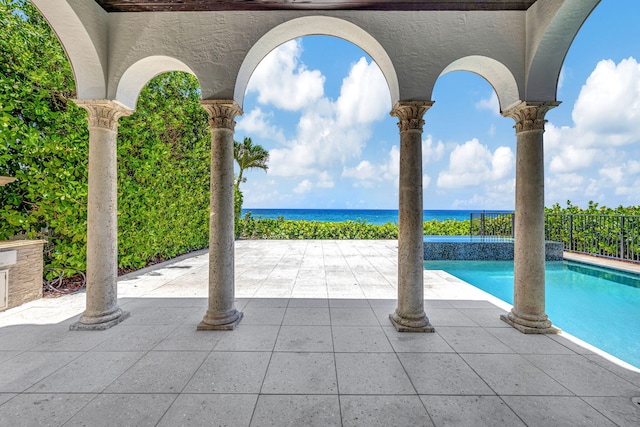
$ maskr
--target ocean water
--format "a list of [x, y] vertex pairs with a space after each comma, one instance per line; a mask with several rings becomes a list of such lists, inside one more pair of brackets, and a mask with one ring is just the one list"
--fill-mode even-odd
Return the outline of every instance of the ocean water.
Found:
[[[253, 217], [259, 217], [265, 219], [276, 219], [279, 217], [289, 220], [300, 220], [324, 222], [343, 222], [349, 220], [355, 221], [357, 220], [366, 221], [371, 224], [398, 223], [398, 210], [380, 210], [368, 209], [364, 210], [338, 209], [242, 209], [243, 215], [250, 212]], [[449, 220], [469, 220], [471, 212], [478, 213], [483, 212], [480, 210], [424, 210], [424, 221], [436, 220], [440, 221]]]

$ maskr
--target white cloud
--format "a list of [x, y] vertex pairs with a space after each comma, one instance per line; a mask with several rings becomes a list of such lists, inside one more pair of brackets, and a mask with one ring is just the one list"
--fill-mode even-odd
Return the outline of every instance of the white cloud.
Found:
[[273, 115], [272, 113], [264, 113], [260, 108], [256, 108], [249, 112], [237, 120], [236, 133], [244, 132], [250, 135], [272, 140], [283, 143], [285, 139], [283, 132], [276, 126], [271, 125], [269, 122]]
[[614, 194], [626, 196], [629, 202], [637, 204], [638, 189], [633, 183], [640, 182], [640, 162], [630, 159], [637, 158], [640, 148], [640, 64], [633, 58], [628, 58], [617, 64], [610, 60], [603, 60], [599, 62], [583, 86], [572, 112], [574, 125], [558, 127], [549, 122], [545, 128], [545, 156], [549, 173], [546, 182], [547, 198], [552, 201], [569, 199], [578, 204], [584, 204], [592, 197], [604, 204]]
[[310, 180], [306, 179], [298, 183], [298, 184], [292, 191], [297, 194], [301, 194], [310, 192], [313, 187], [313, 185]]
[[[400, 155], [400, 151], [397, 145], [393, 145], [389, 151], [387, 157], [381, 162], [377, 164], [371, 162], [367, 160], [363, 160], [356, 166], [351, 168], [345, 167], [341, 176], [355, 179], [354, 186], [372, 188], [375, 182], [392, 181], [396, 187], [398, 187]], [[445, 151], [445, 147], [441, 140], [434, 144], [432, 135], [428, 135], [422, 142], [422, 162], [423, 166], [441, 159]], [[423, 175], [423, 187], [426, 188], [432, 179], [427, 175]]]
[[452, 205], [453, 208], [460, 209], [475, 209], [506, 210], [513, 209], [513, 205], [515, 189], [515, 179], [510, 179], [499, 182], [483, 185], [483, 193], [475, 193], [470, 197], [466, 199], [455, 199]]
[[[334, 102], [325, 97], [320, 97], [305, 108], [298, 122], [296, 139], [285, 142], [282, 146], [270, 150], [270, 165], [269, 174], [273, 176], [307, 176], [338, 168], [342, 169], [348, 162], [359, 157], [363, 147], [372, 134], [372, 123], [383, 118], [391, 108], [388, 88], [380, 70], [374, 62], [369, 63], [365, 58], [361, 58], [358, 62], [352, 65], [348, 76], [343, 79], [339, 98]], [[332, 181], [320, 179], [319, 183], [325, 187], [332, 185]]]
[[428, 135], [427, 138], [422, 141], [422, 150], [423, 164], [427, 164], [433, 162], [439, 161], [443, 157], [445, 150], [445, 146], [441, 140], [436, 143], [434, 143], [432, 135]]
[[592, 134], [595, 138], [589, 138], [586, 142], [596, 145], [605, 145], [622, 146], [640, 141], [640, 64], [633, 58], [627, 58], [616, 65], [612, 60], [604, 60], [599, 62], [583, 87], [575, 104], [572, 115], [576, 128], [580, 134]]
[[621, 166], [615, 166], [611, 167], [606, 167], [599, 169], [599, 175], [608, 180], [614, 184], [619, 184], [623, 181], [624, 175], [623, 170]]
[[343, 80], [340, 95], [336, 103], [337, 115], [340, 124], [350, 126], [357, 124], [368, 124], [378, 120], [389, 113], [391, 104], [390, 95], [386, 81], [381, 71], [375, 62], [369, 63], [363, 56], [357, 63], [353, 65], [348, 76]]
[[333, 178], [329, 173], [328, 171], [322, 171], [318, 176], [318, 182], [316, 183], [316, 187], [321, 188], [333, 188], [335, 184]]
[[258, 102], [265, 105], [270, 104], [285, 110], [297, 111], [313, 103], [324, 95], [324, 86], [325, 78], [319, 70], [308, 70], [306, 66], [300, 62], [300, 56], [302, 52], [302, 43], [298, 40], [292, 40], [281, 45], [267, 55], [256, 68], [250, 79], [247, 89], [247, 93], [258, 92]]
[[479, 101], [475, 104], [476, 109], [481, 110], [488, 110], [496, 115], [500, 115], [500, 109], [499, 100], [495, 91], [492, 91], [488, 98], [484, 98]]
[[493, 154], [485, 145], [481, 145], [479, 141], [475, 138], [462, 145], [457, 145], [450, 155], [448, 170], [440, 172], [437, 182], [437, 187], [448, 188], [454, 188], [476, 186], [484, 184], [491, 181], [497, 181], [506, 178], [511, 174], [514, 164], [514, 155], [509, 147], [498, 147]]

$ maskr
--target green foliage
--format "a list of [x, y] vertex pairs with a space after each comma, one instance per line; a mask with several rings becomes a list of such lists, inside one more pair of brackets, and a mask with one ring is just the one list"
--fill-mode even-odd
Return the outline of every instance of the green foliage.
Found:
[[620, 207], [614, 208], [600, 207], [597, 203], [589, 202], [587, 209], [581, 209], [567, 201], [567, 205], [564, 209], [557, 203], [550, 208], [545, 208], [545, 229], [546, 239], [563, 242], [566, 250], [601, 256], [621, 258], [634, 261], [640, 261], [640, 236], [638, 232], [640, 228], [640, 206], [632, 207]]
[[363, 221], [329, 222], [300, 221], [286, 220], [281, 217], [277, 219], [271, 219], [253, 218], [249, 212], [238, 221], [238, 230], [240, 238], [259, 239], [327, 239], [331, 240], [338, 239], [397, 239], [397, 225], [390, 223], [382, 225], [376, 225]]
[[45, 250], [46, 262], [49, 266], [58, 267], [65, 266], [84, 269], [86, 229], [88, 132], [84, 113], [69, 100], [75, 95], [73, 76], [63, 50], [47, 24], [31, 4], [24, 0], [0, 0], [0, 144], [0, 174], [18, 178], [15, 182], [0, 188], [0, 240], [16, 236], [31, 238], [46, 238], [49, 242]]
[[[366, 221], [325, 222], [285, 220], [281, 217], [277, 219], [269, 219], [255, 218], [249, 212], [238, 221], [237, 230], [239, 237], [250, 239], [327, 239], [331, 240], [352, 239], [398, 239], [398, 224], [390, 223], [379, 225], [369, 223]], [[469, 228], [469, 221], [457, 221], [453, 220], [441, 221], [432, 221], [424, 222], [424, 234], [437, 235], [461, 235], [468, 234]]]
[[461, 221], [455, 220], [446, 220], [442, 221], [433, 220], [424, 222], [424, 235], [469, 235], [470, 225], [470, 220], [465, 220]]
[[[26, 0], [0, 0], [0, 174], [18, 178], [15, 182], [0, 188], [0, 240], [14, 237], [45, 238], [49, 241], [45, 254], [45, 267], [86, 269], [86, 228], [88, 136], [86, 113], [70, 101], [75, 95], [73, 75], [63, 50], [55, 36], [34, 7]], [[208, 242], [209, 174], [210, 138], [205, 111], [199, 106], [200, 92], [196, 78], [184, 73], [167, 73], [153, 79], [142, 91], [135, 115], [120, 119], [118, 151], [119, 266], [125, 268], [142, 267], [149, 261], [168, 258], [190, 250], [206, 247]]]
[[[269, 159], [269, 152], [260, 145], [254, 145], [250, 138], [245, 137], [242, 143], [234, 140], [234, 158], [239, 167], [239, 174], [235, 177], [234, 190], [234, 213], [237, 230], [238, 226], [238, 222], [241, 216], [241, 212], [243, 203], [243, 195], [240, 189], [240, 184], [246, 181], [246, 177], [242, 177], [245, 170], [254, 169], [263, 169], [265, 172], [269, 169], [267, 163]], [[236, 231], [236, 236], [238, 235]]]
[[199, 104], [200, 94], [197, 78], [185, 73], [173, 72], [160, 75], [151, 80], [141, 92], [136, 111], [133, 115], [120, 119], [118, 142], [118, 160], [119, 266], [123, 268], [138, 268], [153, 260], [170, 258], [182, 253], [208, 246], [209, 177], [210, 135], [208, 130], [207, 115]]

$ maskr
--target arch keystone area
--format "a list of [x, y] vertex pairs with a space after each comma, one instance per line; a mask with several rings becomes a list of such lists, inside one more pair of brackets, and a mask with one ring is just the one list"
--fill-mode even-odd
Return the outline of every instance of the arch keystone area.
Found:
[[118, 81], [115, 100], [119, 102], [130, 109], [135, 110], [139, 95], [143, 87], [154, 77], [165, 72], [178, 71], [186, 72], [197, 77], [190, 67], [181, 61], [172, 57], [166, 56], [149, 56], [138, 61], [129, 67]]
[[307, 16], [288, 21], [275, 27], [261, 37], [248, 52], [238, 72], [234, 92], [234, 99], [242, 108], [248, 83], [253, 72], [266, 55], [285, 42], [304, 36], [317, 35], [323, 35], [337, 37], [355, 44], [367, 53], [376, 63], [382, 72], [388, 85], [392, 105], [399, 101], [400, 93], [398, 79], [394, 66], [388, 54], [379, 42], [367, 32], [358, 26], [346, 20], [327, 16]]
[[506, 111], [512, 106], [520, 102], [521, 99], [517, 82], [512, 73], [504, 64], [494, 59], [488, 57], [475, 55], [461, 58], [453, 62], [444, 69], [440, 75], [441, 76], [454, 71], [467, 71], [472, 72], [484, 78], [494, 89], [498, 97], [501, 111]]

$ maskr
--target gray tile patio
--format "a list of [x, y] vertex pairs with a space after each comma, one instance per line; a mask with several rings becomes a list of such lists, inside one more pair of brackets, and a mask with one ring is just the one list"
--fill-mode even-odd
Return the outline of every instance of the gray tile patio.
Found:
[[131, 312], [131, 318], [107, 331], [68, 331], [68, 325], [78, 318], [84, 307], [84, 294], [36, 301], [0, 314], [0, 425], [15, 426], [177, 426], [188, 425], [279, 426], [479, 426], [640, 425], [640, 380], [640, 372], [620, 365], [569, 336], [524, 336], [497, 319], [509, 306], [442, 271], [425, 271], [425, 307], [437, 332], [430, 334], [397, 333], [387, 318], [395, 307], [397, 241], [237, 241], [236, 246], [236, 306], [246, 314], [236, 331], [195, 331], [207, 305], [207, 255], [201, 253], [119, 279], [120, 306]]

